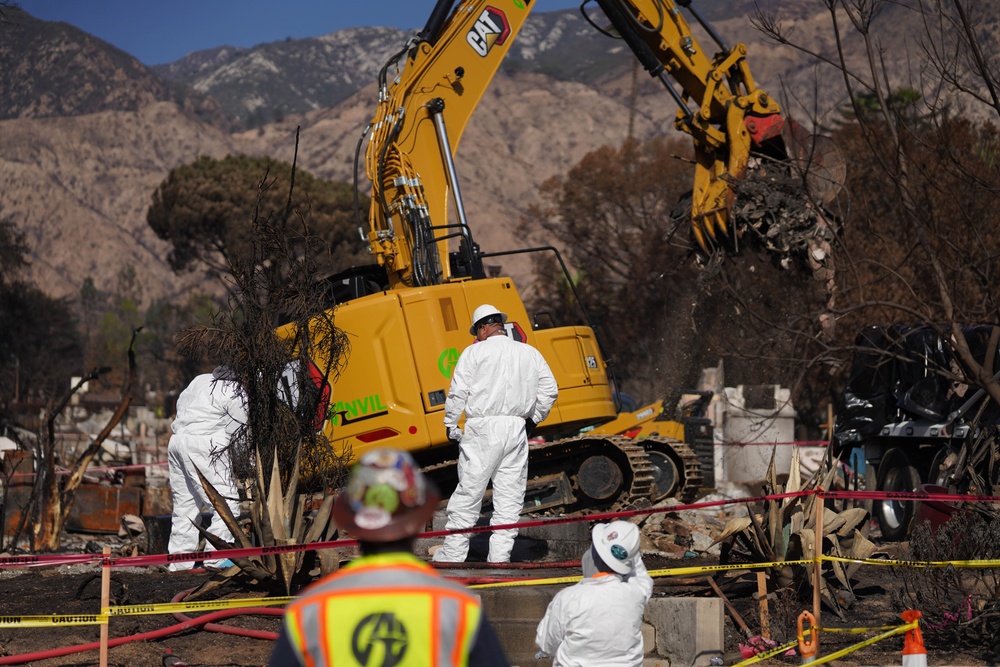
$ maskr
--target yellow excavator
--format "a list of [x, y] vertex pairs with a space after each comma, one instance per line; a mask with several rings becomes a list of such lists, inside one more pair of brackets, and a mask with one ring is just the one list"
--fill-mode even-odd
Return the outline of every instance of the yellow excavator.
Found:
[[[486, 253], [477, 245], [465, 213], [454, 156], [469, 119], [534, 6], [530, 0], [438, 0], [423, 30], [386, 61], [378, 76], [378, 108], [358, 144], [356, 165], [364, 148], [366, 174], [371, 184], [371, 208], [366, 221], [357, 221], [376, 261], [330, 277], [334, 322], [350, 341], [349, 359], [336, 380], [325, 432], [334, 447], [358, 455], [369, 448], [388, 446], [408, 450], [447, 496], [457, 481], [457, 447], [447, 439], [442, 418], [452, 370], [461, 351], [472, 342], [468, 332], [472, 311], [485, 302], [508, 314], [507, 335], [537, 348], [545, 356], [559, 384], [559, 398], [534, 435], [545, 439], [531, 446], [526, 510], [588, 511], [651, 503], [672, 495], [691, 500], [703, 482], [702, 462], [680, 439], [662, 438], [654, 444], [597, 428], [618, 416], [607, 358], [581, 304], [581, 322], [548, 328], [530, 315], [510, 277], [486, 277], [483, 258], [526, 252], [558, 252], [552, 248]], [[680, 107], [676, 125], [693, 136], [697, 161], [692, 202], [692, 231], [706, 252], [735, 228], [730, 219], [731, 185], [741, 178], [755, 149], [781, 157], [778, 104], [753, 85], [742, 44], [710, 57], [699, 46], [677, 8], [667, 0], [597, 0], [615, 32], [625, 40], [652, 75], [662, 77]], [[313, 348], [309, 354], [322, 369], [328, 366], [328, 352]]]
[[614, 420], [586, 430], [587, 436], [609, 435], [629, 438], [642, 446], [655, 469], [649, 500], [654, 502], [673, 496], [685, 503], [694, 501], [701, 490], [715, 488], [714, 453], [714, 431], [712, 421], [707, 416], [708, 408], [714, 396], [713, 391], [687, 391], [682, 394], [680, 404], [672, 410], [663, 399], [638, 407], [628, 395], [618, 395], [619, 411]]

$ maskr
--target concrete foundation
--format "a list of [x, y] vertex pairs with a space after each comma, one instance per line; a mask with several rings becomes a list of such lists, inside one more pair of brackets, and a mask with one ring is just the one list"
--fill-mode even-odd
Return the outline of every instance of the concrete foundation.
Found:
[[[707, 667], [712, 657], [724, 655], [724, 622], [722, 601], [718, 599], [678, 597], [653, 597], [647, 606], [642, 631], [646, 651], [643, 667]], [[512, 665], [519, 667], [551, 667], [551, 659], [536, 659], [535, 631], [550, 601], [563, 586], [539, 586], [489, 589], [478, 590], [486, 612]]]
[[[536, 527], [520, 528], [510, 558], [515, 562], [526, 562], [579, 560], [584, 552], [590, 545], [590, 530], [588, 524], [581, 522]], [[485, 562], [488, 556], [489, 544], [489, 532], [472, 534], [467, 562]], [[443, 542], [443, 538], [420, 538], [414, 548], [418, 554], [425, 555], [428, 549]], [[447, 521], [446, 512], [437, 511], [432, 519], [432, 530], [443, 530]], [[490, 522], [490, 515], [483, 515], [476, 526], [488, 526]], [[525, 517], [522, 521], [531, 522], [538, 520], [533, 517]]]
[[[646, 608], [642, 631], [646, 654], [642, 667], [700, 667], [709, 665], [712, 657], [721, 656], [724, 650], [724, 623], [722, 602], [717, 598], [653, 597]], [[510, 662], [517, 667], [551, 667], [551, 658], [536, 659], [535, 633], [550, 601], [565, 585], [541, 585], [478, 589], [485, 612], [496, 632]], [[590, 525], [581, 522], [520, 529], [512, 555], [512, 561], [551, 561], [578, 560], [590, 544]], [[488, 549], [488, 534], [484, 533], [472, 537], [468, 562], [485, 561]], [[416, 553], [426, 553], [427, 547], [442, 543], [442, 538], [418, 540]], [[485, 576], [482, 568], [450, 571], [453, 576]], [[443, 530], [446, 519], [444, 512], [438, 512], [433, 519], [433, 530]], [[488, 525], [489, 517], [483, 517], [479, 525]], [[548, 576], [539, 570], [538, 577]]]

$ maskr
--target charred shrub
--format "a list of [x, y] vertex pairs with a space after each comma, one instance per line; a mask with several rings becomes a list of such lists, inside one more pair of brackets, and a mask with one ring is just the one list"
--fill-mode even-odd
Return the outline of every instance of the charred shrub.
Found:
[[[1000, 611], [1000, 567], [973, 567], [950, 564], [943, 566], [892, 568], [892, 575], [901, 585], [895, 587], [895, 601], [900, 607], [920, 610], [923, 615], [921, 625], [928, 648], [937, 647], [943, 649], [959, 646], [971, 651], [982, 652], [983, 658], [993, 664], [1000, 658], [1000, 624], [995, 623]], [[963, 510], [954, 514], [949, 521], [934, 530], [927, 520], [913, 527], [906, 558], [913, 561], [936, 563], [952, 561], [997, 561], [1000, 557], [1000, 522], [992, 521], [972, 510]]]

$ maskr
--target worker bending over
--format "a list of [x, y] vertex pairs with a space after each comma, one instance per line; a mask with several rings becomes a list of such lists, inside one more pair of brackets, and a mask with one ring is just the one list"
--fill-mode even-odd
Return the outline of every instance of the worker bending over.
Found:
[[[248, 420], [245, 395], [229, 368], [219, 366], [211, 373], [196, 376], [178, 397], [175, 418], [171, 425], [172, 434], [168, 444], [168, 466], [173, 509], [168, 549], [169, 554], [196, 552], [201, 537], [195, 523], [203, 510], [212, 512], [214, 516], [207, 530], [231, 544], [234, 536], [214, 508], [198, 476], [198, 470], [224, 499], [234, 517], [240, 516], [239, 496], [232, 469], [228, 446], [233, 434]], [[167, 569], [174, 571], [192, 569], [193, 562], [171, 562]], [[232, 561], [217, 559], [204, 561], [207, 567], [229, 567]], [[215, 550], [209, 542], [205, 549]]]

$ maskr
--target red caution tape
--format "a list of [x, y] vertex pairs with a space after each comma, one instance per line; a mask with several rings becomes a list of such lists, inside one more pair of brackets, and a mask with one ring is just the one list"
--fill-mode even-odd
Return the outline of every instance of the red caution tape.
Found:
[[[710, 508], [736, 504], [745, 504], [816, 495], [824, 498], [922, 501], [935, 500], [950, 502], [1000, 502], [1000, 496], [985, 496], [900, 492], [804, 490], [763, 496], [737, 498], [667, 506], [661, 506], [624, 511], [541, 519], [533, 521], [487, 526], [475, 526], [463, 529], [429, 531], [417, 534], [421, 538], [442, 537], [453, 534], [475, 534], [507, 529], [537, 527], [582, 522], [598, 522], [652, 514]], [[355, 538], [330, 541], [288, 545], [168, 554], [160, 554], [126, 557], [105, 557], [99, 554], [33, 555], [0, 557], [0, 567], [35, 567], [85, 563], [102, 563], [112, 567], [165, 565], [175, 562], [194, 562], [208, 559], [245, 558], [274, 554], [339, 548], [357, 545]]]

